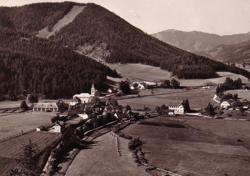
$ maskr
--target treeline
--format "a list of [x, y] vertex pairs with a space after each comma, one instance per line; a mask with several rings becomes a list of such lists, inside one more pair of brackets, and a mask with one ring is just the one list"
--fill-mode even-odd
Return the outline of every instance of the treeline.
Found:
[[0, 39], [0, 91], [1, 95], [17, 96], [23, 93], [23, 91], [43, 94], [48, 98], [67, 98], [72, 96], [73, 94], [85, 91], [89, 91], [93, 81], [98, 89], [102, 90], [107, 88], [105, 81], [107, 75], [114, 76], [118, 76], [115, 71], [93, 60], [78, 54], [70, 50], [52, 42], [48, 42], [47, 40], [34, 38], [27, 36], [20, 33], [15, 33], [11, 31], [1, 30]]
[[232, 79], [227, 77], [224, 82], [224, 83], [218, 85], [216, 89], [216, 94], [218, 94], [219, 95], [228, 90], [241, 89], [243, 84], [242, 85], [242, 80], [239, 78], [235, 80]]

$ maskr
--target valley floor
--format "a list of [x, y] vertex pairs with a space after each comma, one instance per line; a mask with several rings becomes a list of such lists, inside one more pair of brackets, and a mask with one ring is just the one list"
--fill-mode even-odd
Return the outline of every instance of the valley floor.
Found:
[[149, 175], [144, 171], [146, 170], [142, 167], [137, 166], [131, 153], [128, 148], [128, 140], [123, 138], [119, 138], [119, 143], [121, 154], [120, 156], [117, 151], [116, 137], [112, 133], [108, 133], [104, 135], [95, 139], [95, 144], [89, 149], [85, 149], [81, 151], [76, 157], [71, 165], [67, 171], [66, 176], [79, 176], [83, 175], [88, 176], [129, 176], [127, 175], [136, 176], [144, 176]]

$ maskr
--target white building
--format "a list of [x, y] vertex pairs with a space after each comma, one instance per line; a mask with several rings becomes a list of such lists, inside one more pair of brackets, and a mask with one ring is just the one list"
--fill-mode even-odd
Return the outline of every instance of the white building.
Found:
[[220, 104], [220, 108], [223, 109], [228, 109], [231, 105], [229, 101], [224, 101]]
[[58, 105], [57, 107], [57, 103], [53, 102], [49, 102], [47, 103], [35, 103], [33, 107], [33, 111], [48, 112], [58, 112], [59, 110]]
[[88, 103], [91, 97], [97, 96], [96, 95], [97, 91], [94, 86], [94, 84], [92, 84], [91, 90], [91, 94], [87, 93], [83, 93], [74, 95], [73, 98], [75, 100], [77, 100], [77, 98], [81, 100], [81, 103]]
[[184, 104], [181, 104], [177, 106], [169, 106], [169, 110], [175, 111], [174, 112], [174, 114], [178, 114], [181, 115], [185, 113], [185, 109], [183, 105]]
[[49, 127], [49, 132], [54, 133], [61, 133], [61, 126], [57, 124], [55, 124], [55, 125], [50, 128]]

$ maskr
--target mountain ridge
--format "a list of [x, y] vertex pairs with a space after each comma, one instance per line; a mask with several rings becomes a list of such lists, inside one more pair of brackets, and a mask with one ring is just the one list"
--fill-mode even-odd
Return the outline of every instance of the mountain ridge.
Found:
[[[51, 28], [71, 10], [74, 5], [82, 6], [86, 6], [82, 12], [76, 16], [74, 20], [69, 24], [65, 26], [48, 39], [57, 43], [59, 43], [68, 48], [79, 51], [85, 55], [91, 55], [105, 60], [110, 63], [141, 63], [149, 65], [157, 66], [172, 72], [180, 78], [205, 78], [216, 77], [216, 71], [230, 71], [240, 73], [250, 77], [249, 73], [237, 68], [234, 68], [209, 59], [205, 57], [196, 55], [165, 43], [145, 33], [141, 30], [135, 27], [117, 15], [102, 7], [93, 3], [83, 4], [68, 2], [63, 3], [53, 3], [33, 4], [30, 6], [22, 6], [18, 8], [11, 9], [0, 12], [9, 18], [7, 18], [14, 26], [15, 30], [20, 30], [23, 32], [35, 35], [42, 29], [46, 27]], [[43, 16], [39, 15], [43, 10], [48, 13]], [[33, 14], [32, 18], [28, 15]], [[14, 18], [19, 15], [18, 19]], [[20, 23], [20, 21], [24, 21], [24, 23]]]
[[[217, 58], [216, 48], [220, 47], [224, 45], [236, 45], [240, 43], [245, 42], [250, 40], [250, 32], [246, 33], [227, 35], [221, 35], [209, 33], [198, 31], [192, 31], [188, 32], [170, 29], [171, 30], [165, 30], [161, 32], [153, 34], [153, 36], [165, 42], [189, 51], [192, 52], [221, 61], [221, 59]], [[224, 61], [223, 58], [222, 61]]]

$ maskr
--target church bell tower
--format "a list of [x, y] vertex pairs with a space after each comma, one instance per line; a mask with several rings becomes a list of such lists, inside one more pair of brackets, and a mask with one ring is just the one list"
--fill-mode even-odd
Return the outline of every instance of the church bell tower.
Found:
[[92, 83], [91, 90], [91, 96], [96, 96], [96, 90], [94, 86], [94, 83]]

